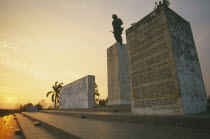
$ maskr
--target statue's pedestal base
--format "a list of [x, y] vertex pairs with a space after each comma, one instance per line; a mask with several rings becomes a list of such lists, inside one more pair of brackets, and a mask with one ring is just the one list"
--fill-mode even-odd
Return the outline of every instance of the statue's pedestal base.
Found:
[[108, 76], [108, 105], [131, 104], [130, 103], [130, 89], [128, 75], [128, 63], [127, 46], [124, 44], [116, 43], [107, 49], [107, 58]]

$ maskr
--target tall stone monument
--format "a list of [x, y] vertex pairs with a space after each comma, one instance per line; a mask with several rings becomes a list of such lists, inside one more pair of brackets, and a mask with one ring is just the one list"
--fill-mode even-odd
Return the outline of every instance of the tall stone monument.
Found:
[[130, 79], [131, 79], [132, 108], [132, 112], [140, 114], [160, 114], [174, 115], [198, 113], [201, 112], [206, 111], [207, 99], [200, 66], [190, 23], [184, 19], [165, 5], [161, 3], [155, 10], [138, 22], [129, 28], [126, 32], [127, 43], [128, 47]]
[[77, 108], [93, 108], [93, 107], [95, 104], [95, 76], [88, 75], [88, 76], [82, 78], [64, 86], [62, 88], [60, 92], [60, 103], [59, 107], [60, 109]]
[[108, 77], [108, 105], [115, 105], [126, 104], [130, 104], [130, 88], [128, 76], [128, 60], [127, 47], [125, 44], [121, 44], [118, 42], [114, 44], [114, 45], [107, 49], [107, 59]]

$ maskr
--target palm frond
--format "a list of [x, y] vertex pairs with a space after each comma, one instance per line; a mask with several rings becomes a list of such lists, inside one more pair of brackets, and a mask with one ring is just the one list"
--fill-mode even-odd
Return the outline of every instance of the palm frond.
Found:
[[58, 86], [58, 88], [62, 88], [63, 84], [64, 83], [60, 83]]
[[58, 96], [56, 99], [59, 104], [59, 102], [60, 98], [59, 100]]
[[95, 101], [99, 101], [99, 98], [96, 98]]
[[54, 91], [49, 91], [46, 95], [47, 98], [50, 94], [54, 93]]
[[98, 86], [95, 82], [95, 88], [99, 87]]
[[55, 93], [55, 100], [58, 96], [59, 98], [58, 93]]
[[55, 92], [56, 90], [56, 89], [54, 85], [52, 87]]
[[59, 93], [62, 87], [63, 83], [59, 83], [61, 84], [54, 86], [53, 90], [54, 89], [57, 93]]
[[57, 80], [55, 83], [56, 84], [52, 86], [52, 87], [54, 91], [51, 91], [47, 93], [47, 98], [51, 93], [52, 95], [51, 97], [52, 101], [53, 102], [57, 101], [59, 104], [60, 96], [60, 91], [63, 85], [63, 83], [59, 83], [59, 85]]
[[95, 92], [95, 95], [99, 97], [101, 95], [97, 92]]
[[55, 84], [55, 88], [59, 87], [58, 86], [58, 81], [56, 81]]
[[54, 98], [55, 94], [53, 94], [52, 97], [52, 102], [56, 101], [55, 100]]

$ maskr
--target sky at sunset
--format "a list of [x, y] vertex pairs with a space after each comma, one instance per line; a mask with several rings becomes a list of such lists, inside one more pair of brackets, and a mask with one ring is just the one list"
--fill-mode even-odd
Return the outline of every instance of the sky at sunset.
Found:
[[[95, 75], [101, 98], [106, 98], [108, 93], [107, 90], [107, 64], [106, 49], [116, 42], [110, 30], [112, 30], [112, 14], [115, 13], [123, 20], [125, 29], [129, 28], [131, 24], [138, 21], [151, 12], [154, 8], [154, 2], [157, 0], [0, 0], [0, 108], [14, 108], [17, 103], [24, 103], [31, 102], [35, 104], [42, 99], [46, 99], [50, 102], [50, 98], [46, 98], [46, 93], [52, 90], [52, 86], [56, 80], [67, 84], [84, 76], [89, 75]], [[210, 0], [171, 0], [171, 8], [184, 18], [191, 23], [192, 28], [204, 79], [206, 88], [207, 94], [210, 95], [210, 30]], [[123, 36], [125, 44], [125, 32]]]

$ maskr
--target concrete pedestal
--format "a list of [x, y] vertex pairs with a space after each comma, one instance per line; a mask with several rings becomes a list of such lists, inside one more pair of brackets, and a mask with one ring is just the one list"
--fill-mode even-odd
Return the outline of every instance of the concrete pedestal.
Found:
[[125, 44], [115, 43], [114, 45], [107, 49], [107, 58], [108, 76], [108, 105], [131, 104], [130, 103], [130, 89], [128, 75], [128, 62], [127, 47]]

